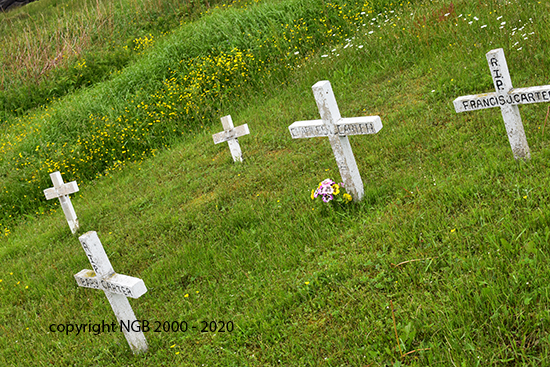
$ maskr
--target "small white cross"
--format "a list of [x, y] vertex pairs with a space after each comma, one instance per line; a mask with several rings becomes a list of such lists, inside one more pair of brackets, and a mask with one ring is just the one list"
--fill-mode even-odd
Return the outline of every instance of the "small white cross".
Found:
[[309, 121], [298, 121], [289, 126], [290, 133], [293, 138], [328, 137], [346, 190], [351, 195], [355, 201], [361, 200], [364, 194], [364, 188], [347, 135], [355, 135], [374, 134], [380, 131], [382, 127], [380, 116], [370, 116], [350, 118], [342, 118], [340, 113], [329, 81], [319, 81], [312, 88], [315, 99], [322, 119]]
[[230, 115], [228, 115], [221, 118], [222, 124], [224, 131], [213, 135], [213, 139], [215, 144], [221, 143], [227, 141], [234, 161], [236, 162], [238, 161], [242, 162], [242, 154], [240, 146], [237, 138], [246, 135], [250, 133], [249, 129], [247, 124], [241, 125], [235, 128]]
[[496, 92], [464, 96], [458, 98], [454, 100], [454, 106], [457, 113], [495, 107], [500, 107], [510, 144], [512, 150], [515, 158], [530, 159], [530, 151], [527, 142], [519, 110], [517, 105], [544, 102], [550, 102], [550, 85], [522, 88], [513, 88], [508, 68], [503, 49], [496, 49], [488, 52], [486, 56], [492, 76]]
[[82, 246], [92, 266], [93, 270], [85, 269], [74, 275], [79, 286], [103, 290], [110, 304], [128, 343], [134, 354], [148, 351], [147, 342], [127, 298], [128, 297], [137, 298], [144, 294], [147, 290], [144, 283], [141, 279], [115, 273], [113, 268], [95, 231], [90, 231], [79, 237]]
[[47, 200], [58, 198], [69, 226], [72, 233], [76, 233], [79, 228], [78, 220], [70, 199], [69, 195], [79, 191], [76, 181], [64, 183], [61, 175], [59, 171], [57, 171], [50, 174], [51, 179], [55, 187], [46, 189], [43, 191]]

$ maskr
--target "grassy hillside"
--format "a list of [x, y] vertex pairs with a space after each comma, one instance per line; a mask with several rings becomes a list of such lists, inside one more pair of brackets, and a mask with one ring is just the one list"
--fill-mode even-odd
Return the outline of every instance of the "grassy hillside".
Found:
[[[547, 105], [539, 104], [520, 107], [533, 159], [526, 162], [513, 160], [499, 109], [456, 114], [451, 101], [459, 96], [493, 90], [485, 52], [503, 47], [515, 87], [549, 84], [548, 2], [478, 2], [356, 3], [295, 0], [213, 7], [171, 30], [84, 88], [69, 89], [53, 101], [42, 100], [43, 107], [5, 115], [0, 136], [1, 239], [0, 248], [0, 364], [5, 365], [288, 365], [547, 365], [549, 352], [548, 271], [550, 228]], [[49, 330], [50, 324], [111, 322], [115, 319], [102, 291], [78, 288], [72, 275], [90, 266], [76, 236], [72, 236], [57, 204], [44, 201], [42, 190], [50, 185], [48, 172], [60, 168], [66, 181], [78, 180], [81, 191], [72, 199], [82, 227], [80, 233], [96, 230], [117, 273], [143, 278], [149, 292], [131, 303], [138, 318], [151, 321], [184, 321], [200, 329], [204, 321], [233, 321], [233, 332], [148, 332], [149, 353], [133, 357], [121, 333], [67, 335]], [[310, 193], [325, 177], [341, 180], [327, 139], [292, 140], [287, 128], [293, 121], [319, 118], [310, 86], [327, 78], [332, 84], [343, 117], [380, 114], [384, 128], [376, 135], [349, 138], [365, 185], [365, 199], [357, 204], [333, 205], [311, 200]], [[247, 123], [252, 133], [240, 140], [245, 162], [235, 165], [225, 144], [213, 145], [211, 135], [221, 130], [220, 117], [230, 113], [236, 125]], [[116, 44], [113, 52], [126, 52], [123, 44]]]
[[165, 0], [161, 1], [148, 0], [104, 2], [85, 0], [45, 0], [0, 15], [0, 29], [2, 37], [0, 83], [0, 121], [14, 115], [19, 116], [40, 105], [106, 79], [113, 73], [120, 70], [153, 44], [158, 38], [168, 34], [179, 25], [197, 18], [211, 6], [217, 6], [218, 0], [183, 2]]
[[[198, 21], [178, 29], [122, 72], [113, 74], [109, 81], [68, 96], [65, 100], [47, 105], [44, 109], [36, 110], [23, 117], [14, 117], [4, 123], [6, 128], [0, 148], [0, 166], [6, 173], [0, 180], [4, 195], [0, 199], [1, 223], [9, 223], [12, 216], [30, 213], [43, 213], [45, 208], [41, 205], [42, 189], [49, 185], [49, 178], [41, 173], [57, 169], [70, 174], [80, 181], [100, 176], [128, 162], [140, 161], [158, 149], [170, 146], [173, 139], [204, 127], [204, 122], [218, 117], [220, 109], [235, 104], [234, 98], [263, 93], [290, 81], [290, 72], [309, 59], [313, 51], [324, 46], [328, 40], [344, 40], [356, 26], [359, 16], [366, 16], [374, 11], [367, 5], [357, 5], [352, 9], [345, 9], [336, 3], [321, 4], [314, 2], [291, 1], [278, 4], [267, 4], [249, 9], [232, 9], [225, 11], [216, 11]], [[326, 12], [326, 16], [318, 18], [319, 7]], [[78, 67], [86, 69], [83, 62]]]

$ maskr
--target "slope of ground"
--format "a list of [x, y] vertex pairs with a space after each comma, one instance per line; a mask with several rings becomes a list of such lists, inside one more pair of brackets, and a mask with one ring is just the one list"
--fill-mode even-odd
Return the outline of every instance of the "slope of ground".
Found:
[[[184, 321], [200, 330], [204, 321], [233, 322], [233, 332], [147, 331], [150, 352], [133, 357], [121, 333], [52, 333], [51, 324], [111, 322], [115, 318], [102, 292], [77, 287], [72, 274], [90, 266], [76, 236], [71, 235], [60, 210], [44, 201], [26, 207], [3, 236], [0, 248], [0, 343], [3, 347], [0, 363], [7, 365], [278, 365], [544, 365], [548, 363], [549, 322], [548, 267], [550, 228], [547, 105], [539, 104], [520, 107], [533, 158], [526, 162], [513, 160], [499, 109], [456, 114], [451, 102], [460, 95], [489, 92], [493, 87], [484, 53], [495, 48], [504, 48], [514, 85], [520, 88], [548, 83], [548, 2], [519, 2], [507, 3], [433, 2], [412, 6], [405, 4], [379, 12], [360, 11], [352, 33], [342, 34], [342, 43], [318, 39], [310, 49], [263, 54], [258, 48], [242, 47], [252, 58], [289, 55], [287, 69], [277, 60], [263, 73], [246, 73], [220, 101], [208, 94], [213, 107], [188, 119], [178, 103], [179, 115], [161, 127], [175, 126], [178, 133], [153, 145], [144, 159], [129, 160], [123, 165], [81, 166], [90, 172], [81, 176], [66, 170], [65, 180], [79, 179], [81, 190], [72, 201], [82, 224], [81, 233], [96, 230], [116, 271], [144, 279], [149, 292], [131, 303], [138, 318], [151, 322]], [[309, 193], [324, 178], [341, 179], [327, 138], [292, 140], [287, 128], [293, 121], [319, 118], [310, 88], [316, 81], [330, 79], [343, 117], [380, 114], [384, 127], [377, 135], [350, 137], [366, 192], [363, 202], [342, 205], [312, 201]], [[183, 53], [176, 43], [167, 42], [111, 81], [47, 107], [63, 112], [36, 111], [44, 125], [62, 120], [65, 115], [90, 130], [88, 111], [97, 108], [95, 125], [105, 127], [127, 109], [135, 118], [145, 108], [135, 107], [150, 91], [132, 94], [131, 75], [164, 69], [168, 96], [171, 65], [166, 55]], [[307, 2], [280, 3], [251, 6], [249, 18], [244, 9], [209, 14], [202, 24], [217, 24], [226, 19], [245, 30], [264, 24], [258, 14], [309, 14]], [[247, 123], [252, 133], [240, 140], [246, 161], [234, 165], [226, 145], [213, 145], [211, 134], [221, 130], [219, 116], [231, 114], [236, 125]], [[87, 133], [76, 125], [62, 130], [68, 136]], [[15, 146], [34, 147], [35, 142], [20, 144], [5, 134], [3, 140]], [[245, 32], [242, 40], [224, 37], [240, 45], [248, 45]], [[74, 141], [61, 133], [55, 143]], [[194, 65], [211, 65], [199, 57]], [[18, 176], [14, 167], [4, 177]], [[101, 95], [115, 88], [121, 93]]]

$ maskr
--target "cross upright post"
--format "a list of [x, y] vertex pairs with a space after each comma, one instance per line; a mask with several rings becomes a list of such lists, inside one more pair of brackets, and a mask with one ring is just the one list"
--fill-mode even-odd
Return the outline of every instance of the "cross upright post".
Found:
[[55, 187], [46, 189], [43, 191], [47, 200], [58, 198], [69, 226], [72, 233], [76, 233], [79, 228], [79, 223], [69, 195], [79, 191], [76, 181], [64, 183], [60, 172], [57, 171], [50, 174], [51, 179]]
[[127, 297], [138, 298], [147, 291], [144, 283], [141, 279], [115, 273], [113, 268], [95, 231], [90, 231], [79, 237], [82, 246], [89, 260], [93, 270], [85, 269], [74, 275], [79, 286], [103, 290], [114, 312], [120, 327], [123, 332], [128, 343], [134, 354], [148, 351], [147, 342], [128, 300]]
[[350, 118], [342, 118], [339, 111], [334, 94], [329, 81], [318, 81], [312, 88], [318, 109], [322, 120], [302, 121], [294, 122], [289, 128], [292, 138], [328, 137], [346, 190], [352, 196], [355, 201], [359, 201], [363, 198], [364, 192], [363, 184], [347, 135], [353, 135], [374, 134], [381, 130], [382, 126], [381, 120], [379, 116], [370, 116]]

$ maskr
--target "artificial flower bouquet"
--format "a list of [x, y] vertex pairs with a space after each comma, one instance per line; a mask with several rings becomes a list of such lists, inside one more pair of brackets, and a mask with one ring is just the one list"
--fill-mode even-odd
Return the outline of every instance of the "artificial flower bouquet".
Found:
[[348, 203], [352, 201], [352, 196], [340, 189], [344, 187], [343, 182], [339, 184], [332, 180], [328, 178], [319, 183], [318, 188], [311, 191], [311, 199], [314, 200], [318, 197], [322, 198], [323, 202], [327, 203], [333, 200], [339, 202]]

